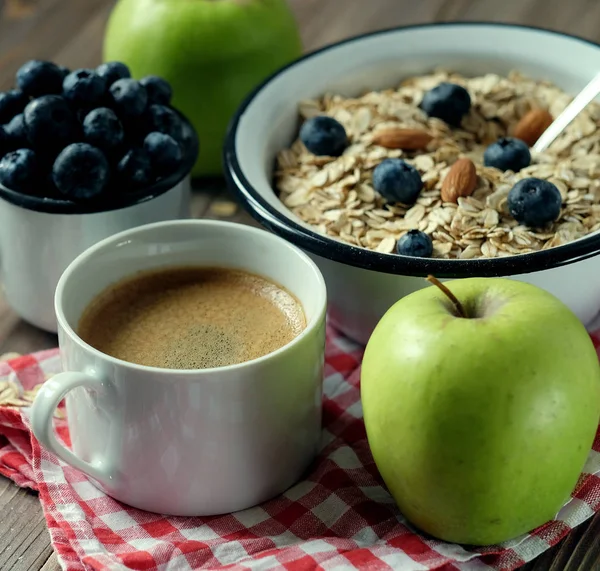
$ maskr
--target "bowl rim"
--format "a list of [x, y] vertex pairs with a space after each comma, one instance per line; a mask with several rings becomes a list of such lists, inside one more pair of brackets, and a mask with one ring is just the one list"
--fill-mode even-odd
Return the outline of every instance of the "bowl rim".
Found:
[[508, 276], [556, 268], [593, 257], [600, 253], [600, 231], [561, 246], [535, 252], [495, 258], [483, 258], [463, 260], [457, 259], [422, 258], [393, 254], [385, 254], [349, 244], [318, 233], [299, 224], [276, 209], [255, 189], [245, 176], [238, 160], [236, 149], [236, 138], [242, 116], [264, 88], [275, 79], [302, 63], [341, 46], [357, 42], [367, 38], [416, 29], [447, 27], [471, 27], [482, 26], [534, 31], [578, 41], [599, 49], [600, 43], [571, 34], [536, 26], [498, 22], [472, 21], [451, 21], [398, 26], [358, 35], [330, 44], [308, 53], [286, 65], [269, 76], [246, 97], [230, 121], [223, 149], [223, 163], [226, 182], [252, 216], [266, 228], [311, 253], [336, 262], [383, 273], [423, 277], [431, 274], [444, 278], [453, 278], [474, 275], [481, 277]]
[[187, 150], [182, 163], [178, 169], [169, 175], [158, 180], [148, 187], [136, 190], [130, 193], [125, 193], [115, 200], [111, 200], [108, 204], [101, 201], [78, 202], [72, 200], [56, 198], [47, 198], [18, 192], [0, 184], [0, 198], [18, 207], [42, 213], [76, 215], [108, 212], [138, 205], [156, 198], [172, 189], [182, 181], [191, 171], [197, 159], [199, 152], [199, 142], [198, 135], [190, 121], [177, 109], [168, 105], [182, 120], [188, 140]]

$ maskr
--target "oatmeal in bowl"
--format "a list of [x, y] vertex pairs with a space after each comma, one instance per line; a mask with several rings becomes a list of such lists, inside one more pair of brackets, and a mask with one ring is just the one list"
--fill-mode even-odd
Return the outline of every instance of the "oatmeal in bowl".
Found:
[[[275, 186], [283, 205], [322, 234], [378, 252], [460, 259], [511, 256], [556, 247], [600, 230], [600, 105], [592, 102], [544, 153], [533, 153], [529, 149], [555, 117], [561, 113], [573, 97], [548, 81], [537, 81], [514, 71], [503, 77], [493, 73], [470, 78], [443, 70], [405, 79], [398, 87], [351, 97], [332, 94], [299, 103], [299, 113], [303, 126], [296, 141], [278, 154]], [[328, 155], [339, 149], [322, 143], [332, 135], [326, 129], [331, 125], [338, 128], [337, 138], [345, 141], [338, 156]], [[418, 243], [431, 244], [419, 249]]]
[[304, 57], [273, 75], [244, 102], [231, 124], [224, 153], [227, 182], [259, 223], [305, 250], [316, 261], [328, 284], [330, 322], [351, 338], [364, 343], [379, 319], [398, 298], [428, 285], [424, 278], [430, 274], [442, 279], [501, 276], [532, 283], [553, 293], [588, 324], [600, 310], [600, 105], [592, 103], [544, 153], [535, 153], [530, 146], [596, 73], [600, 46], [556, 32], [510, 25], [467, 23], [451, 23], [413, 26], [373, 33], [331, 45]]

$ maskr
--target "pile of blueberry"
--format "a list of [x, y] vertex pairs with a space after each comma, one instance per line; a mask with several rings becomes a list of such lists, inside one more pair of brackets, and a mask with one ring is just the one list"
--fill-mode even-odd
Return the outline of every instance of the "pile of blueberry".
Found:
[[[527, 178], [518, 182], [511, 190], [508, 197], [508, 207], [511, 214], [519, 223], [538, 228], [558, 218], [562, 203], [559, 190], [550, 182], [535, 178]], [[423, 183], [419, 172], [406, 161], [396, 158], [387, 158], [375, 167], [372, 177], [373, 187], [384, 199], [391, 203], [398, 202], [409, 205], [416, 201], [423, 187]], [[471, 109], [471, 99], [467, 90], [459, 85], [443, 82], [424, 94], [420, 107], [428, 116], [438, 118], [455, 127], [459, 127], [463, 118]], [[300, 131], [300, 139], [308, 151], [316, 155], [340, 156], [349, 144], [345, 129], [339, 122], [329, 116], [316, 116], [304, 122]], [[484, 165], [502, 170], [517, 172], [531, 164], [531, 157], [528, 145], [517, 138], [504, 137], [489, 145], [484, 152]], [[398, 240], [396, 250], [398, 254], [422, 257], [431, 257], [433, 250], [431, 238], [423, 232], [414, 229]]]
[[145, 188], [180, 168], [189, 144], [189, 130], [178, 114], [169, 106], [172, 94], [171, 86], [162, 78], [149, 76], [137, 81], [131, 78], [127, 66], [119, 62], [104, 63], [95, 69], [70, 70], [47, 61], [32, 60], [24, 64], [17, 72], [15, 89], [0, 94], [0, 183], [14, 191], [45, 197], [56, 197], [76, 201], [84, 201], [109, 198], [117, 188], [123, 192]]

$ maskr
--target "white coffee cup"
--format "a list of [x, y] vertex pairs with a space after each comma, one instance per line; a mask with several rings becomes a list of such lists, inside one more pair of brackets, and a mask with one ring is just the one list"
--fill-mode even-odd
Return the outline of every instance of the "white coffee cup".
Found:
[[[281, 493], [299, 479], [317, 451], [320, 436], [322, 380], [325, 334], [326, 291], [324, 281], [316, 265], [296, 247], [266, 231], [227, 222], [192, 220], [150, 224], [105, 239], [76, 258], [61, 276], [54, 299], [64, 372], [49, 379], [38, 392], [31, 413], [32, 430], [41, 444], [67, 463], [86, 473], [99, 488], [124, 503], [150, 511], [174, 515], [208, 515], [231, 512], [250, 507]], [[231, 366], [199, 370], [172, 370], [136, 365], [105, 355], [84, 342], [76, 333], [79, 318], [90, 301], [107, 286], [140, 270], [183, 265], [221, 266], [246, 270], [263, 276], [287, 288], [301, 303], [308, 321], [305, 330], [289, 344], [258, 359]], [[59, 443], [52, 428], [53, 413], [64, 395], [73, 451]]]

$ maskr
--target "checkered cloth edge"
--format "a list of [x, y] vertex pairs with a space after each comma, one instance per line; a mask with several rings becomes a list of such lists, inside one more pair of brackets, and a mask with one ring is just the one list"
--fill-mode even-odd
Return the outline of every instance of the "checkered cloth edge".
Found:
[[[227, 515], [198, 518], [167, 517], [134, 509], [118, 502], [96, 489], [86, 477], [40, 447], [32, 436], [26, 408], [0, 407], [0, 472], [18, 484], [38, 490], [53, 544], [63, 569], [71, 571], [135, 569], [153, 571], [181, 571], [195, 569], [265, 570], [270, 569], [301, 570], [391, 569], [416, 571], [436, 569], [468, 571], [483, 570], [514, 570], [560, 541], [572, 528], [592, 516], [600, 507], [600, 439], [598, 435], [573, 496], [552, 522], [506, 544], [475, 550], [434, 540], [416, 531], [404, 520], [384, 486], [368, 449], [359, 396], [359, 378], [362, 349], [329, 329], [327, 342], [323, 405], [324, 414], [321, 451], [305, 478], [279, 497], [251, 509]], [[57, 349], [0, 362], [0, 383], [14, 383], [20, 391], [30, 390], [61, 368]], [[55, 425], [60, 438], [70, 444], [66, 420], [58, 419]], [[599, 349], [600, 334], [591, 336]]]

